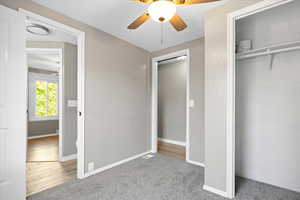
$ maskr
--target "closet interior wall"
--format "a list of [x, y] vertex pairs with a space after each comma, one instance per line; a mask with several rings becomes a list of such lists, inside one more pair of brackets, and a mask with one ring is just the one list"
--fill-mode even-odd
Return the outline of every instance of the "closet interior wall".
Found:
[[185, 143], [186, 141], [186, 71], [187, 63], [186, 58], [177, 60], [179, 59], [174, 58], [169, 60], [170, 61], [159, 62], [158, 67], [158, 137], [164, 139]]
[[[260, 56], [236, 61], [236, 174], [239, 176], [300, 192], [300, 148], [299, 148], [300, 136], [300, 50], [293, 51], [275, 54], [272, 67], [270, 68], [270, 56]], [[236, 42], [248, 39], [252, 40], [252, 49], [260, 48], [266, 46], [293, 41], [300, 41], [300, 1], [296, 1], [238, 20], [236, 26]]]

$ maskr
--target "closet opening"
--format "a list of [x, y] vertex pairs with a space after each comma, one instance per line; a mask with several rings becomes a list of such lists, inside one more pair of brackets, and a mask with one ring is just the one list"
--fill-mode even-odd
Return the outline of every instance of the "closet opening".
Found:
[[300, 151], [298, 143], [300, 139], [299, 131], [300, 127], [300, 94], [299, 60], [300, 54], [300, 12], [300, 1], [285, 1], [261, 2], [255, 5], [230, 14], [228, 18], [228, 42], [230, 48], [228, 53], [227, 118], [227, 181], [229, 197], [234, 197], [235, 191], [242, 189], [242, 185], [252, 180], [259, 182], [260, 186], [267, 191], [280, 187], [285, 194], [287, 199], [294, 199], [300, 192]]
[[158, 152], [167, 156], [173, 157], [180, 160], [188, 160], [189, 154], [189, 97], [189, 50], [185, 50], [159, 57], [153, 58], [152, 69], [152, 145], [152, 152], [154, 153]]

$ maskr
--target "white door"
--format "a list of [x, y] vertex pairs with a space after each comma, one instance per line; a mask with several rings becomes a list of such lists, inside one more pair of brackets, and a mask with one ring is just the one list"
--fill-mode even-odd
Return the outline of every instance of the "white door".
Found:
[[0, 200], [25, 200], [26, 194], [25, 170], [26, 168], [26, 115], [26, 106], [27, 72], [25, 52], [25, 18], [16, 11], [0, 6]]

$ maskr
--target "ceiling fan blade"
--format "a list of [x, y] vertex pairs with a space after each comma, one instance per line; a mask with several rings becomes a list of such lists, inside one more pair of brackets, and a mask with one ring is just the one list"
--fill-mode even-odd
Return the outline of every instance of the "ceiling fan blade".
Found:
[[132, 0], [132, 1], [144, 3], [149, 4], [153, 2], [153, 0]]
[[148, 13], [145, 13], [139, 17], [134, 21], [126, 28], [131, 29], [136, 29], [140, 26], [151, 17], [149, 15]]
[[187, 5], [198, 4], [207, 3], [221, 1], [219, 0], [173, 0], [173, 3], [177, 5]]
[[170, 22], [174, 28], [178, 31], [180, 31], [184, 30], [187, 26], [185, 23], [179, 15], [175, 14], [171, 19]]

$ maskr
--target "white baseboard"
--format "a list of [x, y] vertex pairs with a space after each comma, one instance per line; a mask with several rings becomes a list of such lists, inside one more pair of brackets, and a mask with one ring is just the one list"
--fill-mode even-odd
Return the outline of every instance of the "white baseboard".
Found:
[[228, 198], [228, 196], [226, 192], [222, 191], [212, 187], [205, 185], [203, 185], [203, 189], [205, 190], [213, 193], [224, 197], [227, 198]]
[[112, 168], [125, 163], [138, 158], [150, 153], [152, 152], [150, 151], [146, 151], [148, 152], [145, 152], [141, 154], [136, 155], [126, 159], [120, 161], [103, 167], [97, 169], [91, 172], [88, 172], [84, 174], [84, 178], [91, 176], [104, 171]]
[[204, 168], [206, 166], [204, 164], [196, 161], [188, 160], [188, 159], [185, 161], [191, 164], [199, 166]]
[[63, 162], [71, 160], [73, 160], [77, 159], [77, 154], [71, 154], [73, 155], [64, 156], [60, 158], [60, 161]]
[[164, 142], [173, 144], [182, 146], [186, 146], [186, 144], [187, 143], [178, 141], [162, 138], [158, 138], [158, 140]]
[[33, 139], [41, 138], [53, 136], [57, 136], [60, 134], [56, 133], [51, 134], [42, 135], [34, 136], [30, 136], [27, 138], [28, 140]]

